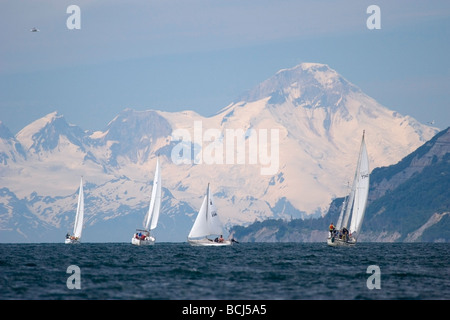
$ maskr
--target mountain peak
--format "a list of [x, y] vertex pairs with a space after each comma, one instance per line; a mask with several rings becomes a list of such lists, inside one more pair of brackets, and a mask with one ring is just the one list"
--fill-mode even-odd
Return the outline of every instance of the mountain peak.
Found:
[[316, 71], [325, 72], [332, 72], [337, 74], [335, 70], [331, 69], [327, 64], [303, 62], [293, 67], [279, 70], [276, 74], [287, 72], [297, 71], [299, 70], [307, 72], [318, 72]]
[[50, 113], [43, 117], [42, 119], [46, 119], [47, 121], [51, 122], [58, 118], [62, 118], [63, 116], [58, 113], [58, 111], [54, 111]]
[[302, 63], [291, 68], [279, 70], [275, 75], [264, 81], [259, 85], [243, 94], [238, 101], [254, 102], [271, 96], [272, 102], [279, 103], [285, 100], [289, 96], [293, 94], [295, 99], [302, 97], [302, 100], [313, 100], [319, 94], [344, 94], [353, 91], [360, 91], [357, 87], [348, 81], [333, 69], [331, 69], [328, 65], [319, 63]]
[[151, 153], [151, 147], [159, 138], [169, 136], [172, 130], [168, 121], [157, 112], [152, 110], [142, 111], [137, 111], [130, 108], [126, 108], [108, 124], [104, 135], [101, 136], [104, 144], [107, 141], [114, 141], [115, 145], [112, 148], [112, 153], [109, 160], [111, 165], [117, 165], [117, 157], [120, 155], [125, 155], [130, 158], [133, 162], [141, 161], [145, 161]]
[[170, 135], [171, 131], [169, 123], [155, 111], [151, 110], [141, 111], [137, 111], [130, 108], [126, 108], [117, 116], [111, 121], [109, 123], [106, 129], [107, 133], [106, 138], [110, 140], [115, 140], [119, 141], [125, 138], [128, 143], [130, 139], [136, 139], [140, 141], [143, 135], [155, 137]]
[[24, 147], [28, 150], [33, 149], [37, 152], [42, 149], [46, 150], [50, 150], [56, 147], [60, 136], [63, 135], [67, 137], [69, 141], [70, 141], [76, 145], [80, 146], [84, 133], [78, 126], [70, 125], [66, 122], [65, 118], [56, 111], [54, 111], [35, 121], [21, 130], [17, 135], [17, 138]]

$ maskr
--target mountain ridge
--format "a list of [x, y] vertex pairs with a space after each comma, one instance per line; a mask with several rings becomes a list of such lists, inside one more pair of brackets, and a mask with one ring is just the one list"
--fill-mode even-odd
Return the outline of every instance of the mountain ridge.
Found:
[[[325, 214], [330, 200], [344, 193], [344, 181], [352, 175], [354, 159], [362, 130], [366, 130], [370, 160], [373, 167], [387, 165], [396, 161], [434, 135], [437, 129], [421, 124], [410, 117], [401, 115], [382, 106], [346, 80], [339, 80], [339, 74], [326, 65], [300, 65], [278, 73], [302, 83], [301, 87], [280, 84], [273, 96], [264, 91], [258, 100], [232, 103], [211, 117], [204, 117], [192, 111], [170, 112], [155, 110], [137, 111], [127, 108], [110, 121], [103, 131], [89, 132], [67, 123], [62, 115], [54, 112], [31, 123], [19, 132], [13, 139], [0, 139], [4, 163], [0, 169], [4, 185], [36, 218], [36, 226], [42, 221], [58, 229], [70, 226], [74, 205], [75, 185], [81, 175], [87, 183], [86, 213], [89, 228], [100, 229], [107, 220], [118, 233], [121, 225], [140, 224], [149, 194], [157, 154], [161, 157], [165, 212], [161, 213], [161, 224], [171, 225], [179, 242], [186, 238], [180, 234], [187, 233], [199, 207], [206, 185], [210, 183], [225, 225], [244, 225], [254, 221], [275, 217], [286, 219], [293, 217], [319, 216]], [[11, 206], [7, 197], [0, 198], [0, 231], [10, 227], [9, 216], [17, 205]], [[13, 156], [22, 145], [26, 156]], [[303, 67], [313, 74], [302, 78]], [[175, 240], [165, 235], [161, 226], [162, 239]], [[174, 158], [186, 160], [181, 164], [176, 164]], [[326, 87], [316, 86], [319, 82]], [[89, 231], [83, 234], [89, 238]]]

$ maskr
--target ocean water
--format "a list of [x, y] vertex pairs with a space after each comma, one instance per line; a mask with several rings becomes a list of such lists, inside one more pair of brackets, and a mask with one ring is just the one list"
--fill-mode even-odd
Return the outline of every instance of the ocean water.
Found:
[[436, 243], [361, 243], [353, 247], [330, 247], [323, 243], [239, 243], [229, 247], [192, 247], [186, 243], [157, 243], [153, 246], [139, 247], [126, 243], [82, 243], [78, 245], [57, 244], [0, 244], [0, 300], [97, 300], [101, 299], [128, 300], [152, 299], [165, 300], [398, 300], [402, 299], [423, 300], [448, 300], [450, 296], [450, 244]]

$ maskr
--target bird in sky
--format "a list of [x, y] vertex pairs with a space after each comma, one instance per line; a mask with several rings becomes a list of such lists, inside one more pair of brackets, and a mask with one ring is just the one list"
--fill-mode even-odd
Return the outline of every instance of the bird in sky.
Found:
[[30, 32], [39, 32], [40, 30], [34, 27], [31, 29], [30, 28]]

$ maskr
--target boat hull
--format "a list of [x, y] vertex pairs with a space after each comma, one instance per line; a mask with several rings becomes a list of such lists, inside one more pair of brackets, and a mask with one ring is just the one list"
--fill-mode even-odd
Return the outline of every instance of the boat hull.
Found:
[[151, 237], [150, 237], [146, 239], [138, 239], [134, 237], [133, 237], [131, 241], [132, 244], [134, 245], [141, 246], [154, 245], [155, 241], [155, 238]]
[[232, 245], [232, 241], [228, 240], [226, 240], [222, 242], [217, 242], [207, 238], [202, 238], [204, 239], [188, 239], [188, 243], [192, 246], [228, 246]]
[[356, 244], [356, 240], [354, 239], [347, 240], [340, 239], [336, 237], [328, 237], [327, 240], [327, 244], [330, 246], [336, 247], [337, 246], [355, 246]]
[[65, 240], [65, 244], [79, 244], [80, 242], [80, 240], [78, 239], [72, 239], [66, 238]]

